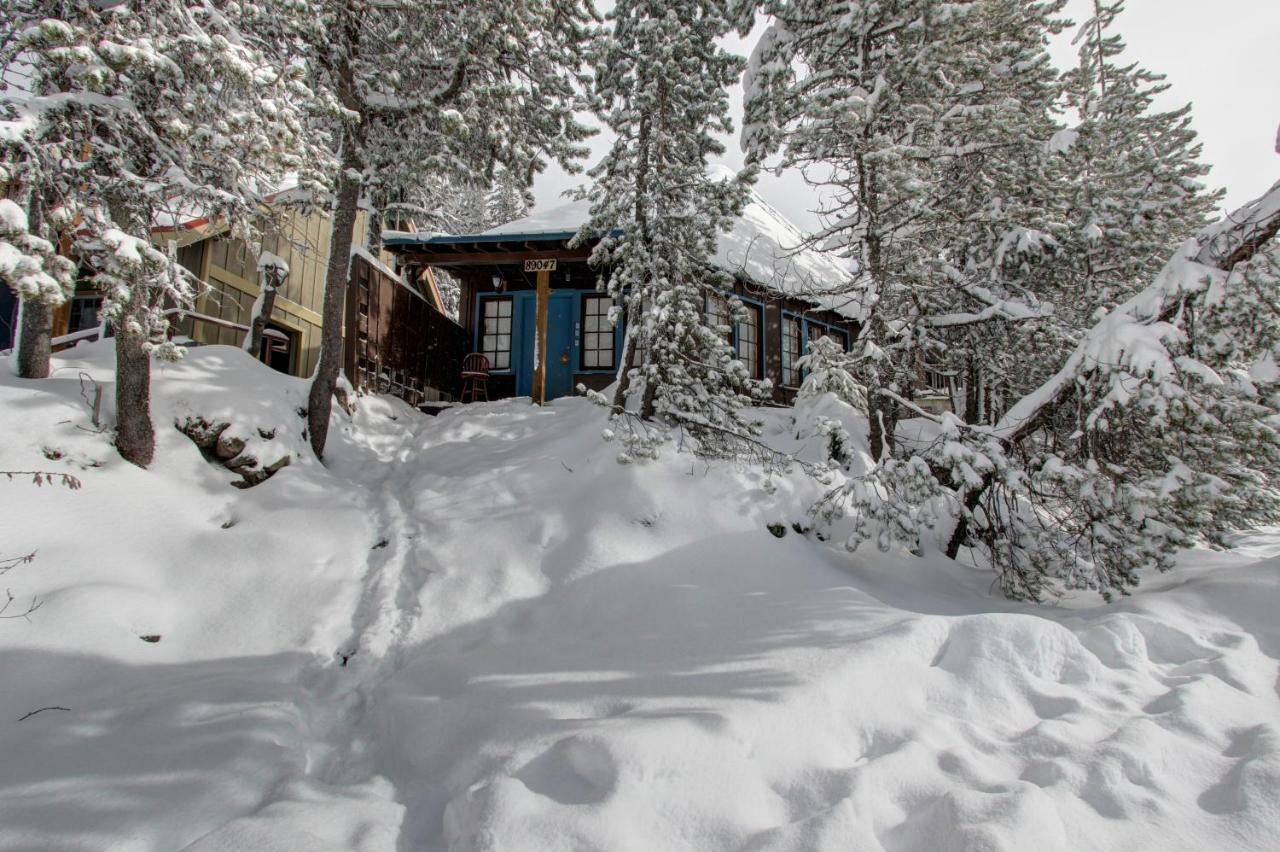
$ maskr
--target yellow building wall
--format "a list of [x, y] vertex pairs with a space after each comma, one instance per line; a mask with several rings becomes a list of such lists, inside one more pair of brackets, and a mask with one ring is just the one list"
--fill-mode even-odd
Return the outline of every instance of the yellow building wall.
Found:
[[[294, 375], [307, 376], [313, 372], [319, 356], [325, 272], [330, 243], [330, 219], [320, 211], [309, 214], [288, 210], [280, 212], [268, 225], [263, 237], [263, 250], [276, 254], [288, 263], [290, 271], [284, 285], [277, 293], [271, 321], [295, 333], [298, 346], [291, 371]], [[226, 234], [205, 236], [199, 276], [209, 287], [197, 301], [194, 313], [215, 317], [244, 326], [249, 324], [252, 307], [259, 291], [256, 267], [258, 256], [241, 241]], [[182, 323], [180, 331], [199, 343], [241, 346], [245, 332], [191, 317]], [[353, 237], [361, 243], [368, 215], [361, 210], [355, 223]]]

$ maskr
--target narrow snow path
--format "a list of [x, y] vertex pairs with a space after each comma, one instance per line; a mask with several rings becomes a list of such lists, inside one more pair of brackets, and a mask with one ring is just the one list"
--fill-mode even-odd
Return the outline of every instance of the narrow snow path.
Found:
[[[936, 559], [864, 552], [851, 556], [792, 530], [819, 491], [811, 481], [667, 453], [655, 464], [618, 465], [599, 409], [574, 399], [539, 408], [519, 400], [463, 407], [429, 419], [387, 400], [365, 399], [354, 418], [339, 417], [326, 467], [309, 457], [298, 414], [306, 383], [271, 373], [229, 347], [204, 347], [156, 376], [157, 426], [194, 415], [227, 420], [264, 460], [290, 452], [294, 464], [266, 485], [241, 493], [176, 430], [161, 427], [157, 466], [145, 472], [120, 462], [88, 422], [78, 374], [109, 382], [110, 347], [75, 349], [45, 383], [0, 377], [0, 468], [63, 468], [85, 478], [84, 490], [1, 489], [0, 542], [7, 553], [39, 549], [37, 560], [4, 576], [16, 592], [46, 602], [33, 619], [0, 624], [0, 785], [0, 847], [39, 850], [518, 850], [1109, 849], [1259, 849], [1273, 845], [1280, 804], [1280, 533], [1243, 535], [1232, 552], [1190, 552], [1181, 567], [1111, 607], [1080, 595], [1058, 608], [1020, 606], [990, 596], [990, 575]], [[784, 412], [773, 412], [766, 438], [789, 450], [807, 444]]]

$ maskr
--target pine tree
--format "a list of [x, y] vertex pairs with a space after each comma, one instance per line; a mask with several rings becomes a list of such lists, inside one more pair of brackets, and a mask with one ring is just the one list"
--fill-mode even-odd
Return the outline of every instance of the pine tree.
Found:
[[416, 194], [433, 181], [470, 187], [487, 183], [495, 164], [531, 178], [551, 156], [570, 169], [588, 132], [574, 119], [576, 70], [588, 35], [589, 10], [578, 0], [482, 0], [465, 4], [440, 0], [402, 4], [362, 0], [316, 0], [315, 26], [309, 34], [314, 52], [323, 58], [321, 80], [340, 105], [340, 159], [326, 277], [320, 359], [309, 397], [308, 429], [313, 450], [322, 457], [327, 437], [332, 402], [342, 365], [342, 325], [356, 214], [362, 198], [377, 204]]
[[1182, 245], [1150, 284], [1090, 327], [1051, 379], [1021, 398], [992, 426], [968, 426], [949, 414], [938, 419], [938, 438], [906, 459], [891, 459], [834, 496], [824, 508], [830, 517], [848, 513], [855, 522], [850, 547], [875, 534], [883, 548], [898, 540], [914, 546], [950, 512], [959, 518], [945, 545], [953, 558], [966, 546], [983, 555], [1009, 597], [1039, 601], [1065, 588], [1090, 588], [1109, 598], [1138, 583], [1143, 571], [1168, 569], [1178, 549], [1200, 542], [1221, 543], [1227, 531], [1280, 521], [1275, 472], [1280, 466], [1280, 299], [1280, 186]]
[[1170, 88], [1162, 76], [1133, 64], [1119, 64], [1126, 45], [1113, 29], [1125, 3], [1093, 0], [1094, 15], [1080, 26], [1076, 39], [1079, 49], [1079, 65], [1064, 75], [1066, 104], [1078, 117], [1078, 124], [1059, 138], [1064, 169], [1070, 186], [1069, 228], [1064, 235], [1064, 255], [1073, 260], [1072, 298], [1062, 305], [1083, 318], [1078, 327], [1088, 327], [1096, 310], [1109, 310], [1144, 288], [1176, 247], [1206, 224], [1222, 199], [1222, 192], [1208, 193], [1201, 182], [1209, 170], [1199, 162], [1201, 147], [1191, 126], [1190, 105], [1171, 111], [1155, 111], [1154, 100]]
[[510, 170], [503, 169], [496, 176], [493, 184], [486, 194], [486, 227], [493, 227], [515, 221], [527, 215], [531, 205], [530, 199], [527, 193], [527, 182], [519, 180]]
[[1045, 52], [1046, 39], [1062, 25], [1055, 18], [1062, 0], [978, 0], [944, 3], [933, 0], [887, 0], [878, 3], [777, 0], [764, 5], [774, 21], [756, 49], [748, 75], [744, 146], [753, 162], [781, 151], [781, 166], [806, 168], [833, 192], [828, 224], [814, 240], [855, 258], [860, 274], [852, 284], [867, 316], [860, 343], [864, 357], [861, 377], [870, 390], [872, 453], [879, 459], [892, 451], [896, 417], [919, 384], [924, 367], [938, 363], [976, 375], [1001, 371], [984, 339], [995, 328], [1045, 320], [1053, 311], [1029, 285], [1055, 249], [1053, 210], [1046, 202], [1045, 140], [1057, 129], [1050, 115], [1059, 90]]
[[[711, 271], [710, 263], [719, 235], [739, 215], [751, 175], [708, 174], [708, 159], [724, 152], [716, 135], [730, 132], [727, 88], [739, 78], [743, 60], [724, 51], [715, 42], [731, 29], [725, 2], [713, 0], [621, 0], [610, 15], [614, 27], [594, 57], [595, 112], [617, 137], [607, 156], [592, 171], [591, 214], [578, 239], [600, 236], [590, 261], [606, 272], [600, 286], [616, 299], [615, 322], [625, 310], [627, 330], [614, 405], [619, 412], [625, 408], [637, 351], [644, 388], [639, 415], [646, 420], [658, 416], [679, 423], [700, 439], [703, 452], [727, 451], [735, 434], [749, 434], [752, 428], [740, 411], [753, 392], [746, 368], [737, 359], [722, 327], [711, 327], [704, 315], [708, 297], [731, 287], [732, 279]], [[653, 445], [646, 437], [630, 444], [629, 455], [652, 454]]]
[[154, 453], [154, 432], [149, 412], [150, 357], [178, 358], [181, 351], [165, 340], [169, 309], [189, 306], [201, 284], [150, 242], [155, 223], [196, 215], [224, 223], [249, 240], [262, 197], [276, 187], [284, 172], [304, 172], [310, 167], [297, 152], [308, 151], [299, 119], [311, 96], [299, 65], [280, 66], [240, 27], [267, 12], [261, 4], [217, 8], [209, 3], [149, 0], [107, 6], [87, 1], [20, 0], [5, 7], [5, 31], [13, 34], [0, 58], [7, 67], [19, 54], [32, 70], [30, 97], [23, 107], [32, 118], [20, 155], [32, 199], [47, 211], [44, 220], [74, 232], [73, 252], [86, 263], [104, 295], [102, 314], [116, 328], [116, 449], [129, 461], [146, 467]]

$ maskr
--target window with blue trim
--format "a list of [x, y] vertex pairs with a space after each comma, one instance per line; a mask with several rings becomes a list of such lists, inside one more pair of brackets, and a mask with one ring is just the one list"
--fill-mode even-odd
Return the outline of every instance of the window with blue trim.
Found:
[[782, 384], [789, 387], [798, 387], [802, 381], [801, 369], [797, 363], [802, 356], [802, 323], [799, 317], [784, 315], [782, 323]]
[[705, 316], [707, 325], [722, 336], [731, 345], [733, 341], [733, 328], [730, 321], [731, 313], [727, 298], [717, 293], [707, 294]]
[[761, 344], [761, 312], [759, 306], [747, 304], [743, 306], [745, 313], [742, 318], [735, 323], [735, 345], [737, 357], [747, 366], [751, 379], [762, 379]]
[[707, 325], [722, 335], [726, 342], [732, 346], [736, 357], [745, 364], [752, 379], [761, 379], [763, 374], [762, 351], [762, 313], [759, 305], [741, 303], [742, 315], [736, 318], [728, 297], [717, 293], [707, 295], [705, 314]]

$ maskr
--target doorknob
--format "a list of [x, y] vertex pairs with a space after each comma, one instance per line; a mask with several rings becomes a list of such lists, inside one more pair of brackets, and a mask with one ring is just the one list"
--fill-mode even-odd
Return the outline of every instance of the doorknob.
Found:
[[567, 351], [564, 351], [560, 357], [560, 363], [563, 365], [569, 365], [570, 361], [569, 355]]

